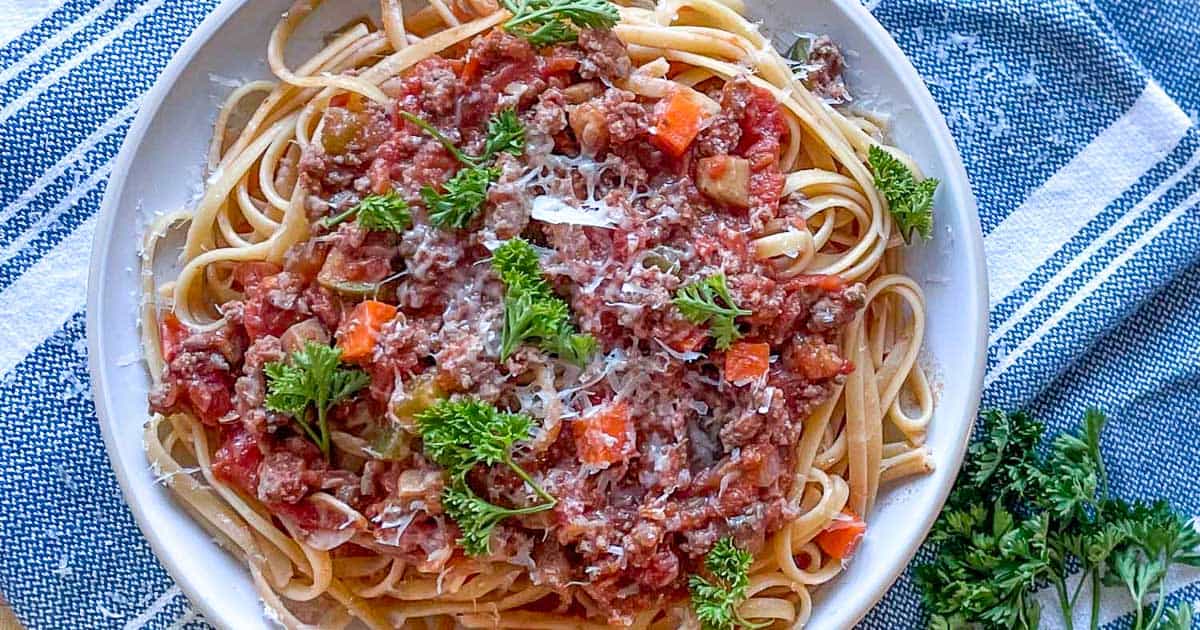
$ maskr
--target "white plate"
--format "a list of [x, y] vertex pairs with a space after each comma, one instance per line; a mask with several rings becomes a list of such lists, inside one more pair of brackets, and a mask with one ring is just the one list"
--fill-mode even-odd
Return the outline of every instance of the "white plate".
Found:
[[[112, 464], [135, 517], [160, 560], [203, 614], [218, 627], [269, 628], [260, 602], [243, 567], [219, 549], [155, 481], [143, 454], [142, 435], [149, 379], [140, 358], [137, 311], [140, 295], [137, 258], [141, 234], [154, 213], [185, 207], [198, 195], [204, 158], [217, 105], [231, 89], [231, 82], [268, 76], [264, 58], [269, 32], [289, 2], [285, 0], [228, 0], [217, 8], [185, 43], [145, 98], [120, 152], [108, 184], [95, 237], [88, 291], [87, 324], [90, 369], [101, 427]], [[944, 121], [920, 77], [891, 38], [857, 0], [747, 0], [751, 10], [784, 46], [793, 31], [828, 33], [849, 52], [851, 86], [863, 104], [892, 117], [892, 138], [943, 184], [937, 196], [936, 235], [931, 242], [909, 249], [910, 268], [927, 293], [929, 320], [926, 350], [933, 363], [939, 398], [928, 441], [936, 461], [937, 471], [887, 492], [871, 517], [868, 535], [847, 571], [818, 593], [811, 629], [847, 628], [863, 616], [901, 572], [925, 536], [955, 477], [978, 405], [986, 347], [987, 292], [980, 230], [974, 200], [959, 156]], [[370, 0], [343, 1], [326, 6], [295, 40], [312, 44], [309, 51], [292, 50], [296, 57], [315, 51], [318, 29], [335, 27], [373, 4]]]

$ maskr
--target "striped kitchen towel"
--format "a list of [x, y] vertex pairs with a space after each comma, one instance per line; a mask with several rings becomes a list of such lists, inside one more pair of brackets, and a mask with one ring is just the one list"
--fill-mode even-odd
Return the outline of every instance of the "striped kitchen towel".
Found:
[[[1200, 2], [1187, 0], [863, 0], [912, 58], [948, 119], [978, 196], [990, 271], [992, 316], [984, 405], [1029, 409], [1057, 430], [1073, 424], [1088, 404], [1102, 405], [1112, 419], [1106, 445], [1113, 485], [1122, 496], [1165, 496], [1181, 509], [1200, 514], [1200, 288], [1200, 138], [1193, 125], [1200, 104]], [[38, 628], [205, 626], [154, 558], [124, 504], [101, 444], [85, 366], [84, 315], [85, 279], [94, 218], [114, 156], [144, 93], [184, 39], [214, 6], [217, 0], [0, 0], [0, 497], [0, 590], [26, 626]], [[922, 624], [921, 602], [905, 577], [863, 623], [864, 628], [909, 628]], [[1171, 575], [1171, 598], [1200, 598], [1200, 573]], [[1117, 628], [1128, 611], [1113, 600], [1103, 615]]]

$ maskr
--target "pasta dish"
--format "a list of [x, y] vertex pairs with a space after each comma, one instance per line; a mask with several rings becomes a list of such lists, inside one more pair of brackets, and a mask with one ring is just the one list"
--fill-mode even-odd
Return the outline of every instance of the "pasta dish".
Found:
[[[803, 35], [782, 52], [745, 17], [739, 0], [671, 0], [622, 6], [602, 0], [434, 0], [419, 8], [381, 0], [378, 16], [350, 16], [307, 61], [290, 60], [288, 41], [320, 2], [301, 0], [275, 26], [265, 54], [277, 81], [251, 81], [233, 90], [217, 114], [202, 197], [190, 208], [162, 216], [145, 236], [142, 335], [152, 386], [144, 441], [150, 463], [183, 507], [246, 566], [271, 615], [286, 627], [453, 628], [800, 628], [811, 616], [811, 590], [837, 576], [862, 539], [881, 485], [932, 469], [924, 438], [935, 402], [918, 360], [925, 328], [923, 293], [902, 267], [905, 244], [931, 234], [935, 181], [888, 141], [885, 119], [856, 109], [842, 74], [845, 59], [829, 37]], [[153, 271], [169, 235], [185, 233], [178, 274], [162, 282]]]

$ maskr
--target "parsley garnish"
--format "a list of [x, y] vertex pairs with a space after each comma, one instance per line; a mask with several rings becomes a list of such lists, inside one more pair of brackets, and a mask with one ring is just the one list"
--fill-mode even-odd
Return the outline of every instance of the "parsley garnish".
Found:
[[[265, 403], [267, 410], [290, 415], [328, 460], [330, 449], [330, 434], [327, 424], [327, 413], [332, 406], [348, 398], [369, 383], [369, 376], [360, 370], [339, 368], [341, 353], [340, 349], [309, 341], [304, 348], [291, 353], [290, 363], [270, 362], [264, 366], [268, 387]], [[307, 419], [309, 406], [316, 408], [316, 427]]]
[[474, 216], [486, 198], [486, 192], [489, 185], [499, 177], [499, 170], [492, 167], [469, 167], [460, 170], [442, 186], [441, 193], [430, 186], [424, 186], [421, 190], [421, 195], [426, 204], [430, 220], [433, 225], [443, 228], [465, 228]]
[[606, 0], [524, 0], [519, 3], [514, 0], [502, 0], [504, 5], [514, 16], [503, 24], [504, 30], [527, 40], [533, 46], [539, 48], [558, 43], [574, 42], [577, 38], [577, 29], [588, 28], [611, 28], [621, 19], [617, 7]]
[[[532, 419], [524, 414], [501, 412], [489, 403], [474, 399], [442, 400], [417, 414], [415, 418], [422, 440], [425, 454], [448, 471], [450, 481], [442, 495], [443, 509], [458, 525], [463, 535], [459, 542], [470, 555], [485, 555], [489, 553], [491, 532], [500, 521], [509, 516], [539, 512], [553, 508], [557, 501], [511, 458], [514, 443], [528, 438], [532, 429]], [[506, 508], [492, 504], [475, 494], [467, 483], [467, 476], [477, 465], [491, 466], [500, 464], [507, 466], [533, 489], [545, 502], [525, 508]]]
[[932, 207], [934, 194], [939, 183], [938, 179], [928, 178], [916, 183], [912, 172], [902, 162], [880, 147], [873, 145], [868, 150], [868, 164], [873, 174], [875, 185], [887, 199], [890, 211], [899, 231], [906, 243], [911, 242], [912, 231], [915, 231], [925, 238], [931, 238], [933, 224]]
[[356, 215], [356, 220], [362, 228], [372, 231], [385, 231], [402, 232], [411, 226], [411, 216], [408, 205], [396, 192], [390, 192], [383, 195], [367, 195], [356, 205], [336, 215], [326, 217], [318, 222], [322, 227], [331, 228]]
[[705, 557], [704, 565], [714, 580], [698, 575], [692, 575], [689, 580], [693, 608], [702, 625], [703, 630], [731, 630], [736, 627], [751, 629], [765, 627], [768, 623], [752, 623], [741, 617], [737, 609], [746, 598], [746, 591], [749, 584], [749, 572], [752, 562], [751, 554], [736, 547], [732, 539], [727, 537], [717, 542]]
[[[1166, 503], [1130, 503], [1109, 497], [1099, 438], [1105, 419], [1101, 412], [1089, 409], [1078, 432], [1056, 436], [1046, 457], [1039, 457], [1035, 449], [1045, 429], [1024, 413], [1005, 414], [994, 410], [984, 415], [984, 436], [972, 446], [957, 485], [929, 538], [941, 548], [934, 561], [915, 570], [934, 627], [1037, 628], [1042, 610], [1032, 594], [1043, 582], [1053, 585], [1068, 630], [1084, 583], [1091, 583], [1091, 627], [1099, 622], [1099, 585], [1122, 586], [1137, 605], [1133, 626], [1134, 630], [1191, 628], [1190, 603], [1167, 610], [1164, 595], [1166, 573], [1173, 564], [1200, 566], [1200, 535], [1190, 520], [1174, 513]], [[1073, 566], [1083, 573], [1077, 587], [1068, 589], [1067, 578]]]
[[500, 153], [506, 152], [519, 157], [524, 151], [525, 129], [513, 109], [505, 109], [489, 118], [483, 153], [477, 156], [467, 154], [457, 147], [453, 141], [430, 123], [409, 112], [400, 111], [401, 116], [416, 125], [439, 142], [460, 162], [466, 166], [443, 185], [440, 192], [432, 186], [424, 186], [421, 190], [421, 195], [427, 207], [431, 223], [442, 228], [465, 228], [485, 200], [488, 187], [501, 176], [498, 168], [484, 166]]
[[695, 324], [708, 324], [711, 333], [718, 349], [727, 349], [733, 341], [740, 338], [742, 334], [735, 321], [736, 317], [750, 315], [751, 311], [739, 308], [728, 290], [724, 273], [717, 273], [702, 280], [679, 288], [673, 301], [684, 317]]
[[494, 251], [492, 265], [505, 284], [505, 318], [501, 336], [500, 358], [504, 361], [524, 340], [537, 340], [540, 348], [578, 365], [584, 365], [598, 345], [591, 335], [577, 333], [569, 320], [569, 309], [565, 301], [555, 295], [543, 277], [537, 254], [529, 243], [518, 237], [507, 241]]

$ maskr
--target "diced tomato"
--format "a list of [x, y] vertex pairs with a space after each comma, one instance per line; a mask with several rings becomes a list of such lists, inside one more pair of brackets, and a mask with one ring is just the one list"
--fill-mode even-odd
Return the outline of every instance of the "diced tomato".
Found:
[[634, 452], [634, 432], [627, 405], [623, 402], [616, 402], [591, 412], [587, 415], [572, 422], [572, 428], [577, 454], [582, 463], [595, 466], [605, 467], [623, 460]]
[[264, 458], [259, 445], [259, 439], [238, 425], [226, 431], [223, 443], [213, 456], [212, 469], [215, 477], [238, 488], [247, 493], [253, 495], [257, 493], [259, 466]]
[[374, 300], [366, 300], [356, 306], [348, 319], [343, 322], [338, 333], [338, 346], [342, 351], [342, 360], [349, 362], [356, 362], [371, 358], [382, 327], [397, 315], [397, 307]]
[[727, 349], [725, 357], [725, 379], [732, 383], [742, 383], [752, 381], [759, 378], [766, 373], [769, 367], [769, 359], [770, 347], [768, 343], [735, 342]]
[[283, 309], [271, 302], [270, 297], [272, 290], [278, 286], [280, 275], [276, 274], [259, 280], [257, 290], [244, 302], [243, 323], [251, 341], [266, 335], [280, 336], [293, 324], [302, 319], [301, 314], [295, 311]]
[[703, 113], [698, 103], [686, 92], [680, 90], [672, 93], [660, 100], [655, 109], [655, 119], [652, 140], [654, 144], [672, 157], [678, 158], [687, 150], [699, 132]]
[[816, 543], [827, 555], [838, 560], [844, 560], [852, 556], [867, 529], [867, 524], [853, 512], [847, 509], [834, 518], [830, 524], [814, 538]]
[[252, 261], [240, 263], [234, 271], [234, 284], [243, 290], [247, 290], [257, 285], [264, 279], [280, 272], [281, 268], [276, 264], [264, 261]]
[[178, 319], [172, 311], [168, 311], [160, 316], [159, 321], [160, 349], [164, 360], [169, 363], [177, 356], [184, 340], [189, 335], [189, 331]]
[[841, 374], [850, 374], [853, 370], [853, 365], [841, 357], [836, 346], [824, 342], [819, 339], [808, 337], [803, 342], [790, 346], [788, 353], [788, 366], [798, 370], [809, 381], [825, 380]]
[[755, 86], [735, 88], [750, 89], [751, 93], [739, 122], [742, 134], [736, 153], [750, 160], [751, 167], [750, 186], [751, 208], [766, 207], [776, 209], [785, 178], [779, 168], [781, 141], [786, 129], [778, 101], [766, 90]]
[[192, 409], [203, 423], [210, 426], [217, 426], [220, 419], [233, 410], [233, 403], [231, 393], [233, 386], [233, 378], [229, 372], [211, 368], [196, 371], [187, 381], [186, 388], [189, 403]]

